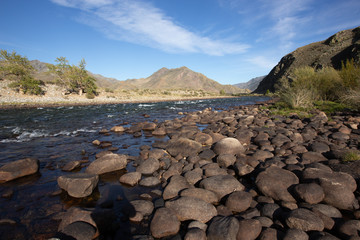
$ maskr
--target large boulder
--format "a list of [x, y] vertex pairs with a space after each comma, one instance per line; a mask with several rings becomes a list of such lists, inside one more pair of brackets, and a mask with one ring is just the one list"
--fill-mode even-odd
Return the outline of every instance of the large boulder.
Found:
[[38, 160], [30, 158], [26, 158], [24, 159], [23, 159], [7, 163], [1, 167], [0, 168], [0, 182], [5, 182], [9, 181], [25, 176], [33, 174], [38, 172], [39, 168], [39, 164]]
[[300, 199], [310, 204], [316, 204], [320, 202], [324, 199], [325, 195], [323, 190], [322, 187], [315, 183], [310, 183], [308, 184], [300, 184], [295, 186], [294, 191]]
[[127, 157], [124, 155], [109, 153], [99, 158], [94, 161], [87, 167], [86, 172], [86, 173], [95, 174], [101, 174], [119, 170], [126, 168], [127, 162]]
[[185, 138], [178, 138], [176, 139], [171, 139], [168, 143], [166, 149], [173, 157], [178, 156], [179, 154], [184, 157], [187, 157], [192, 155], [196, 155], [202, 149], [202, 145], [198, 142]]
[[299, 183], [298, 177], [293, 173], [287, 170], [277, 167], [273, 166], [268, 168], [264, 171], [258, 174], [255, 183], [258, 188], [264, 195], [272, 198], [276, 200], [292, 202], [297, 202], [289, 192], [289, 187]]
[[243, 191], [245, 188], [236, 178], [230, 175], [217, 175], [205, 179], [200, 182], [200, 187], [214, 192], [218, 195], [219, 199], [220, 199], [226, 195], [231, 193], [235, 191]]
[[94, 174], [82, 173], [73, 173], [75, 174], [71, 174], [58, 177], [57, 181], [60, 188], [64, 189], [70, 196], [77, 198], [87, 197], [87, 196], [91, 195], [97, 184], [99, 180], [99, 176]]
[[235, 138], [227, 137], [228, 138], [224, 138], [217, 142], [214, 147], [214, 152], [219, 155], [222, 154], [232, 154], [232, 155], [244, 153], [245, 152], [245, 148], [244, 147], [240, 142], [240, 141]]
[[150, 224], [150, 228], [152, 235], [156, 238], [161, 238], [171, 236], [177, 234], [180, 229], [180, 222], [173, 211], [173, 210], [164, 207], [162, 208], [157, 209], [152, 220]]
[[195, 220], [205, 223], [207, 222], [215, 216], [217, 215], [217, 211], [215, 207], [211, 204], [199, 199], [190, 197], [180, 197], [179, 199], [172, 201], [167, 201], [164, 206], [173, 210], [180, 221]]

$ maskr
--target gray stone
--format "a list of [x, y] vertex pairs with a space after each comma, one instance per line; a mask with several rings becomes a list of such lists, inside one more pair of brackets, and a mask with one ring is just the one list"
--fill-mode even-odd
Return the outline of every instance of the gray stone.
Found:
[[160, 165], [159, 161], [157, 159], [153, 158], [148, 158], [148, 159], [141, 163], [136, 169], [136, 171], [142, 173], [140, 174], [150, 175], [152, 174], [159, 169]]
[[240, 239], [253, 240], [254, 240], [260, 235], [262, 228], [261, 222], [255, 219], [244, 219], [239, 221], [239, 228], [236, 239], [242, 240]]
[[193, 229], [189, 229], [186, 234], [184, 238], [184, 240], [207, 240], [206, 234], [204, 230], [197, 228], [191, 228]]
[[216, 193], [220, 199], [226, 195], [235, 191], [243, 191], [245, 188], [237, 179], [232, 176], [228, 175], [218, 175], [216, 176], [210, 177], [205, 179], [200, 182], [200, 187], [212, 191]]
[[232, 240], [236, 239], [239, 228], [239, 224], [238, 220], [234, 217], [229, 217], [217, 216], [212, 219], [212, 220], [209, 225], [207, 232], [207, 239], [210, 240]]
[[163, 199], [166, 200], [173, 198], [178, 196], [180, 191], [187, 188], [191, 187], [191, 186], [183, 176], [179, 175], [175, 175], [171, 177], [170, 181], [165, 188], [163, 192]]
[[288, 227], [293, 228], [299, 229], [305, 231], [323, 231], [324, 229], [324, 224], [320, 217], [319, 217], [311, 211], [307, 209], [303, 208], [297, 208], [299, 209], [292, 210], [289, 214], [285, 221], [288, 226]]
[[26, 176], [31, 175], [38, 172], [39, 168], [39, 161], [35, 159], [30, 158], [27, 158], [19, 160], [7, 163], [0, 167], [0, 182], [5, 182], [13, 180], [22, 177]]
[[140, 181], [141, 177], [141, 173], [139, 172], [130, 172], [121, 176], [119, 180], [121, 183], [126, 184], [132, 186], [134, 186]]
[[60, 188], [64, 189], [69, 195], [73, 197], [78, 198], [86, 197], [92, 194], [93, 191], [97, 185], [99, 179], [98, 175], [85, 173], [73, 173], [75, 174], [71, 174], [58, 177], [57, 181]]
[[222, 167], [226, 168], [232, 165], [236, 162], [236, 157], [234, 155], [228, 154], [222, 154], [218, 156], [216, 160], [220, 167]]
[[126, 168], [127, 162], [127, 157], [124, 155], [109, 153], [99, 158], [94, 161], [87, 167], [86, 172], [86, 173], [95, 174], [101, 174], [115, 171], [120, 170]]
[[147, 178], [143, 178], [139, 183], [139, 185], [147, 187], [154, 187], [160, 184], [161, 182], [158, 178], [154, 177], [145, 177]]
[[236, 191], [232, 193], [227, 197], [226, 204], [225, 204], [227, 208], [234, 212], [242, 212], [248, 209], [250, 206], [252, 202], [252, 197], [250, 193], [243, 191]]
[[75, 222], [74, 222], [64, 228], [62, 232], [64, 234], [67, 236], [71, 237], [78, 240], [84, 240], [93, 239], [93, 236], [94, 238], [96, 232], [96, 228], [90, 224], [85, 222], [79, 221]]
[[195, 141], [185, 138], [179, 138], [177, 139], [171, 139], [168, 143], [166, 150], [174, 157], [180, 154], [184, 157], [195, 155], [202, 149], [202, 145], [199, 143]]
[[295, 186], [294, 191], [300, 199], [310, 204], [316, 204], [320, 202], [324, 199], [325, 195], [323, 190], [322, 187], [315, 183], [310, 183], [308, 184], [300, 184]]
[[214, 152], [219, 155], [222, 154], [232, 154], [232, 155], [244, 153], [245, 151], [245, 149], [241, 143], [235, 138], [227, 137], [229, 138], [226, 138], [222, 139], [215, 144], [214, 148]]
[[302, 231], [303, 230], [292, 228], [294, 229], [288, 229], [283, 239], [284, 240], [308, 240], [309, 238], [309, 237], [306, 232]]

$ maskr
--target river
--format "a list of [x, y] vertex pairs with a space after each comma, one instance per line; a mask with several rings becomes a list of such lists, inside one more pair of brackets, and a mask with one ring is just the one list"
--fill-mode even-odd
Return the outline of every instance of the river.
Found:
[[[115, 153], [138, 156], [142, 145], [151, 145], [155, 140], [166, 141], [168, 137], [155, 137], [144, 135], [136, 138], [129, 134], [112, 134], [108, 136], [99, 134], [100, 129], [109, 129], [116, 125], [130, 126], [134, 123], [148, 121], [156, 121], [161, 122], [169, 119], [180, 118], [179, 112], [190, 112], [199, 111], [209, 107], [216, 109], [228, 109], [235, 106], [255, 104], [256, 102], [268, 100], [268, 97], [241, 97], [233, 98], [182, 101], [149, 103], [117, 104], [82, 106], [71, 106], [45, 108], [11, 109], [0, 110], [0, 166], [5, 163], [28, 157], [39, 159], [40, 165], [39, 173], [6, 183], [0, 184], [0, 219], [8, 219], [16, 222], [16, 224], [0, 224], [0, 239], [45, 239], [55, 233], [59, 222], [53, 219], [58, 212], [62, 212], [72, 206], [92, 207], [96, 205], [97, 197], [85, 200], [71, 198], [66, 193], [52, 194], [59, 191], [56, 180], [60, 175], [69, 174], [60, 170], [69, 161], [84, 159], [91, 161], [95, 159], [95, 154], [104, 150], [96, 147], [91, 144], [93, 140], [110, 141], [114, 147], [118, 148]], [[98, 196], [102, 193], [103, 189], [111, 185], [121, 186], [125, 195], [130, 200], [135, 199], [141, 191], [147, 191], [138, 187], [133, 188], [122, 186], [117, 179], [125, 172], [118, 172], [104, 176], [101, 176], [98, 189]], [[133, 171], [130, 165], [127, 170]]]

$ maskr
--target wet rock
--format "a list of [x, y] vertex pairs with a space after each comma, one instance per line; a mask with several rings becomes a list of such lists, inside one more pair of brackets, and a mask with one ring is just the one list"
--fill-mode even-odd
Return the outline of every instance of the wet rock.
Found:
[[155, 238], [159, 238], [166, 237], [174, 235], [178, 233], [180, 229], [180, 222], [173, 211], [171, 209], [167, 208], [160, 208], [156, 210], [156, 211], [150, 225], [150, 230], [152, 234]]
[[236, 157], [234, 155], [230, 154], [221, 154], [220, 156], [219, 154], [216, 160], [220, 167], [222, 167], [226, 168], [232, 165], [236, 162]]
[[61, 232], [68, 226], [72, 223], [77, 222], [85, 222], [92, 225], [94, 227], [96, 227], [96, 224], [91, 215], [92, 211], [75, 207], [71, 207], [65, 212], [56, 217], [56, 219], [61, 219], [61, 221], [58, 228], [58, 231]]
[[165, 188], [163, 192], [163, 199], [166, 200], [173, 198], [178, 196], [180, 191], [187, 188], [191, 187], [191, 186], [183, 176], [179, 175], [175, 175], [171, 177], [170, 181]]
[[172, 201], [167, 201], [165, 204], [166, 207], [172, 209], [175, 213], [180, 221], [192, 220], [196, 220], [205, 223], [207, 222], [215, 216], [217, 215], [217, 211], [215, 207], [213, 205], [206, 202], [202, 200], [190, 197], [180, 197], [179, 199]]
[[171, 139], [168, 143], [166, 150], [174, 157], [180, 154], [184, 157], [195, 155], [202, 149], [202, 145], [199, 143], [195, 141], [185, 138], [179, 138], [177, 139]]
[[115, 126], [111, 128], [110, 131], [115, 132], [124, 132], [125, 130], [126, 129], [122, 126]]
[[216, 216], [211, 221], [207, 230], [207, 239], [210, 240], [231, 240], [236, 239], [239, 228], [239, 224], [238, 220], [234, 217], [230, 217]]
[[72, 162], [68, 162], [62, 169], [62, 171], [72, 171], [77, 168], [80, 167], [81, 163], [80, 161], [70, 161]]
[[146, 123], [142, 126], [142, 130], [147, 131], [153, 131], [155, 130], [157, 126], [156, 123], [148, 122], [150, 123]]
[[207, 239], [205, 231], [201, 229], [197, 228], [192, 228], [188, 230], [184, 238], [184, 240], [205, 240]]
[[324, 227], [324, 224], [320, 217], [319, 217], [311, 211], [307, 209], [303, 208], [299, 208], [290, 212], [288, 216], [285, 221], [288, 226], [288, 227], [293, 228], [299, 229], [305, 231], [323, 231]]
[[218, 196], [213, 192], [205, 189], [199, 188], [189, 188], [180, 192], [180, 196], [185, 196], [190, 197], [197, 198], [209, 203], [214, 204], [219, 202]]
[[38, 172], [39, 168], [39, 161], [35, 159], [30, 158], [26, 158], [24, 159], [18, 160], [11, 162], [7, 163], [0, 167], [0, 182], [5, 182], [13, 180], [22, 177], [34, 174]]
[[310, 183], [308, 184], [300, 184], [295, 186], [294, 191], [300, 199], [310, 204], [316, 204], [320, 202], [324, 199], [325, 195], [323, 190], [322, 187], [315, 183]]
[[153, 158], [148, 158], [148, 159], [142, 162], [136, 169], [136, 171], [142, 173], [140, 174], [150, 175], [152, 174], [159, 169], [160, 165], [159, 161], [157, 159]]
[[85, 173], [74, 173], [76, 174], [71, 174], [58, 177], [57, 181], [60, 188], [64, 189], [69, 195], [73, 197], [78, 198], [86, 197], [92, 194], [92, 192], [95, 188], [96, 187], [99, 180], [99, 179], [98, 175]]
[[260, 235], [262, 228], [261, 222], [255, 219], [244, 219], [239, 221], [239, 228], [236, 239], [242, 240], [240, 239], [254, 240]]
[[119, 180], [121, 183], [126, 184], [131, 186], [135, 186], [140, 180], [142, 175], [141, 174], [140, 172], [130, 172], [121, 176]]
[[228, 175], [218, 175], [216, 176], [210, 177], [205, 179], [200, 182], [200, 187], [212, 191], [216, 193], [220, 199], [226, 195], [235, 191], [243, 191], [245, 188], [237, 179], [232, 176]]
[[95, 140], [91, 142], [93, 143], [91, 144], [98, 146], [100, 146], [101, 142], [99, 140]]
[[291, 228], [293, 229], [288, 229], [283, 239], [284, 240], [308, 240], [309, 238], [309, 237], [306, 232], [303, 231], [299, 229]]
[[154, 187], [160, 184], [162, 182], [156, 177], [145, 177], [147, 178], [143, 178], [139, 183], [140, 186], [149, 187]]
[[120, 170], [125, 168], [127, 164], [127, 157], [124, 155], [109, 153], [99, 158], [94, 161], [87, 167], [86, 172], [86, 173], [95, 174], [101, 174], [114, 171]]
[[233, 154], [231, 155], [240, 154], [246, 151], [245, 150], [245, 149], [241, 143], [235, 138], [227, 137], [229, 138], [226, 138], [222, 139], [215, 144], [214, 148], [214, 152], [219, 155], [222, 154]]
[[152, 135], [157, 136], [163, 136], [167, 134], [166, 129], [167, 128], [161, 127], [157, 128], [152, 132]]
[[257, 175], [255, 183], [258, 188], [265, 196], [269, 196], [275, 200], [280, 200], [292, 202], [296, 202], [292, 195], [290, 194], [288, 190], [290, 186], [300, 183], [298, 177], [293, 173], [287, 170], [276, 167], [270, 167]]
[[[74, 222], [65, 227], [61, 233], [65, 235], [63, 236], [70, 237], [71, 237], [78, 240], [86, 240], [91, 239], [94, 237], [96, 232], [96, 228], [90, 224], [85, 222], [79, 221], [75, 222]], [[68, 238], [63, 238], [66, 239]]]
[[225, 204], [227, 208], [234, 212], [242, 212], [246, 210], [250, 207], [252, 201], [252, 197], [250, 193], [243, 191], [236, 191], [232, 193], [227, 197], [226, 204]]

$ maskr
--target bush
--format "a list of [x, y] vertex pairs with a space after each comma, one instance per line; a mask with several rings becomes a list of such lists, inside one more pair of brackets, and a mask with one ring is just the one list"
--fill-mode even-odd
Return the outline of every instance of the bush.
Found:
[[349, 151], [345, 153], [342, 159], [345, 162], [349, 162], [356, 161], [360, 160], [360, 153], [357, 151]]

